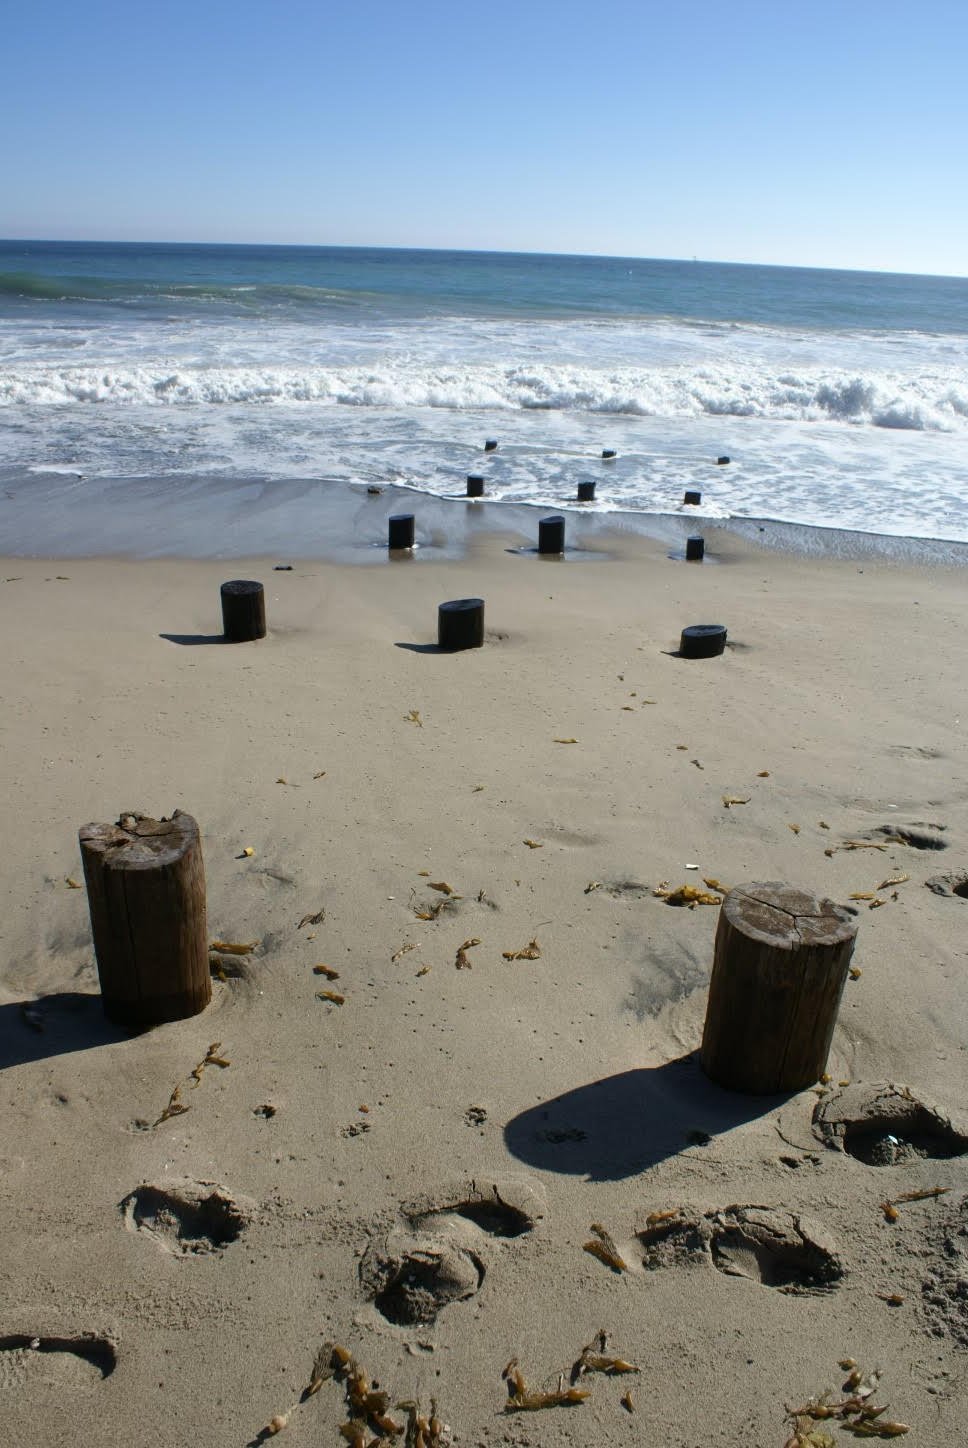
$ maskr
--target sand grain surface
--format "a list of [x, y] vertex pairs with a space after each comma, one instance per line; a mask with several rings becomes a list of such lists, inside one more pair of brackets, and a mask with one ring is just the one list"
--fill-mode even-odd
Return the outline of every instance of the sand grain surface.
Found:
[[[829, 1065], [831, 1083], [907, 1084], [957, 1127], [968, 1107], [965, 984], [968, 897], [925, 888], [928, 877], [968, 872], [968, 772], [964, 750], [963, 572], [771, 555], [721, 534], [701, 567], [672, 562], [657, 543], [616, 536], [600, 558], [551, 564], [507, 550], [518, 538], [477, 537], [464, 560], [364, 568], [308, 561], [274, 573], [274, 559], [226, 563], [6, 560], [0, 585], [6, 843], [0, 928], [0, 1210], [6, 1247], [0, 1281], [0, 1385], [10, 1442], [245, 1446], [278, 1414], [290, 1414], [283, 1441], [338, 1445], [347, 1410], [338, 1380], [298, 1404], [322, 1342], [342, 1342], [397, 1401], [435, 1398], [454, 1442], [532, 1447], [625, 1440], [671, 1448], [781, 1448], [785, 1405], [841, 1384], [840, 1357], [884, 1370], [880, 1398], [922, 1448], [960, 1442], [966, 1413], [968, 1182], [957, 1139], [882, 1130], [879, 1163], [824, 1145], [811, 1128], [816, 1092], [780, 1099], [729, 1094], [705, 1080], [697, 1060], [718, 909], [668, 907], [658, 885], [782, 879], [845, 903], [853, 893], [861, 927]], [[103, 1020], [76, 840], [83, 822], [178, 809], [195, 814], [203, 833], [211, 939], [258, 943], [217, 979], [205, 1014], [133, 1037]], [[551, 1389], [601, 1328], [635, 1376], [587, 1375], [587, 1401], [534, 1413], [506, 1414], [502, 1368], [516, 1356], [530, 1386]], [[258, 645], [221, 646], [217, 586], [231, 575], [264, 580], [271, 635]], [[486, 598], [486, 647], [453, 656], [433, 651], [438, 602], [471, 594]], [[731, 642], [723, 658], [687, 663], [673, 653], [685, 623], [724, 622]], [[583, 1249], [596, 1222], [611, 1236], [628, 1270], [614, 1271]], [[875, 833], [936, 824], [937, 851]], [[889, 1223], [880, 1202], [938, 1184], [946, 1194], [903, 1204]], [[189, 1074], [216, 1040], [230, 1065]], [[155, 1125], [179, 1082], [189, 1111]], [[825, 851], [862, 837], [887, 848]]]

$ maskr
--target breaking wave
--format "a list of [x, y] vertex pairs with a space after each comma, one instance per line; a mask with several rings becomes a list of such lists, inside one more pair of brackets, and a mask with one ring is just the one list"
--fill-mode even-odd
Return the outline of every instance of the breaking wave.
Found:
[[680, 418], [729, 416], [809, 422], [836, 422], [890, 429], [952, 432], [968, 428], [968, 374], [954, 367], [905, 377], [884, 372], [861, 375], [817, 369], [775, 371], [761, 366], [590, 367], [561, 365], [508, 366], [420, 364], [388, 361], [376, 366], [278, 367], [20, 367], [0, 375], [0, 405], [121, 404], [168, 407], [292, 404], [335, 405], [365, 408], [546, 411]]

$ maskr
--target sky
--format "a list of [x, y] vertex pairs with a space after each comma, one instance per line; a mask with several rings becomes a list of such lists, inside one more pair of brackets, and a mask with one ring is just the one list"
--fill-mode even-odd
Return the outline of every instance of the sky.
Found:
[[7, 6], [0, 41], [0, 235], [4, 238], [203, 241], [404, 246], [608, 254], [968, 275], [968, 0], [810, 0], [581, 0], [180, 0], [149, 6], [134, 0], [34, 0]]

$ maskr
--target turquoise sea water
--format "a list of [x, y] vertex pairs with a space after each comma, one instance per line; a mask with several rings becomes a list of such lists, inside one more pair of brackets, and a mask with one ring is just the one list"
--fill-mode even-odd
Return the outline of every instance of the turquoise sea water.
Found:
[[[701, 486], [706, 515], [769, 518], [900, 535], [968, 540], [968, 280], [638, 259], [338, 248], [0, 242], [0, 470], [5, 478], [36, 479], [38, 514], [57, 497], [51, 478], [82, 474], [93, 498], [97, 479], [155, 478], [174, 500], [186, 483], [212, 482], [213, 507], [245, 479], [324, 490], [335, 482], [400, 483], [442, 496], [463, 495], [465, 474], [486, 469], [489, 496], [519, 502], [566, 505], [584, 477], [599, 481], [597, 509], [667, 514], [680, 510], [683, 488]], [[603, 447], [620, 454], [603, 479], [598, 465]], [[70, 505], [81, 525], [84, 494], [73, 487]], [[481, 463], [484, 438], [496, 437], [501, 447]]]

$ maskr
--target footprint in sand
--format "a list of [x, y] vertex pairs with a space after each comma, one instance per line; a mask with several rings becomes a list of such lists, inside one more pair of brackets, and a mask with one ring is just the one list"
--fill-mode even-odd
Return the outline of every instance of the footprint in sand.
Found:
[[644, 1218], [635, 1230], [644, 1253], [643, 1265], [649, 1270], [682, 1265], [710, 1265], [729, 1277], [741, 1277], [791, 1295], [826, 1291], [837, 1285], [846, 1274], [841, 1256], [828, 1232], [802, 1215], [775, 1208], [735, 1205], [703, 1215], [684, 1213], [678, 1217], [650, 1225]]
[[948, 848], [948, 841], [943, 837], [948, 827], [941, 823], [921, 822], [904, 823], [893, 821], [877, 827], [869, 834], [868, 838], [899, 842], [919, 850], [939, 851]]
[[544, 1213], [543, 1195], [537, 1185], [506, 1181], [479, 1187], [476, 1183], [410, 1204], [401, 1211], [402, 1222], [383, 1239], [370, 1244], [359, 1266], [360, 1286], [384, 1320], [398, 1326], [430, 1325], [446, 1305], [474, 1297], [483, 1283], [495, 1241], [519, 1237], [531, 1232]]
[[958, 871], [929, 877], [925, 882], [926, 887], [936, 894], [947, 898], [956, 897], [968, 900], [968, 871]]
[[947, 1159], [968, 1153], [968, 1123], [955, 1122], [942, 1107], [918, 1096], [909, 1086], [887, 1082], [870, 1084], [856, 1083], [826, 1095], [813, 1111], [813, 1133], [828, 1148], [843, 1152], [870, 1166], [888, 1166], [923, 1158]]
[[968, 1193], [945, 1209], [940, 1224], [932, 1228], [936, 1241], [930, 1254], [935, 1260], [922, 1285], [922, 1304], [927, 1325], [932, 1334], [949, 1342], [954, 1342], [962, 1348], [968, 1348], [968, 1235]]
[[652, 893], [650, 886], [641, 882], [629, 879], [612, 881], [603, 881], [599, 888], [607, 895], [615, 899], [642, 899], [649, 898]]
[[0, 1337], [0, 1390], [5, 1392], [27, 1387], [73, 1392], [89, 1390], [113, 1372], [117, 1364], [117, 1348], [109, 1338], [88, 1334], [70, 1337], [32, 1336], [19, 1334]]
[[217, 1252], [239, 1238], [249, 1221], [251, 1212], [223, 1188], [212, 1182], [196, 1182], [185, 1179], [167, 1184], [164, 1188], [144, 1183], [122, 1200], [120, 1207], [128, 1230], [145, 1234], [164, 1250], [177, 1255], [194, 1256]]

